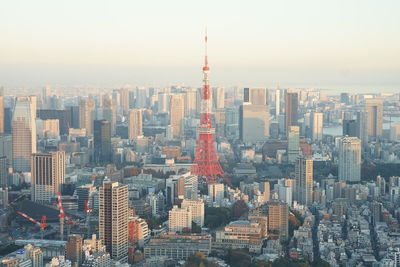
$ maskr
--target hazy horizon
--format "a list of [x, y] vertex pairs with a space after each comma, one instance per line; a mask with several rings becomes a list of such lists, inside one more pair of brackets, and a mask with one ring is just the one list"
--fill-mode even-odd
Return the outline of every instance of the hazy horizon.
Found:
[[130, 1], [111, 2], [107, 1], [16, 1], [3, 2], [0, 12], [2, 19], [0, 26], [0, 84], [7, 88], [31, 87], [36, 88], [46, 85], [60, 85], [65, 86], [86, 85], [104, 87], [126, 84], [163, 87], [172, 84], [183, 84], [195, 87], [202, 84], [201, 68], [203, 63], [204, 49], [203, 45], [204, 27], [208, 25], [209, 39], [210, 77], [212, 86], [229, 86], [298, 87], [311, 87], [352, 92], [398, 92], [400, 88], [400, 37], [398, 33], [400, 2], [393, 0], [383, 2], [355, 0], [350, 2], [342, 0], [328, 2], [315, 0], [295, 1], [253, 1], [249, 3], [238, 1], [203, 1], [198, 3], [186, 1], [149, 1], [137, 3]]

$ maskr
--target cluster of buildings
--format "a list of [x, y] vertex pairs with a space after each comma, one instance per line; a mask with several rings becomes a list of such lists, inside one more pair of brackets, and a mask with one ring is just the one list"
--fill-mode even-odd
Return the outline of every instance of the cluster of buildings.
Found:
[[[339, 96], [329, 96], [316, 89], [212, 88], [209, 98], [211, 131], [215, 137], [216, 151], [227, 178], [232, 178], [234, 185], [222, 179], [208, 183], [193, 171], [202, 107], [201, 89], [176, 86], [167, 88], [152, 88], [92, 89], [86, 94], [71, 91], [60, 95], [46, 86], [40, 96], [15, 96], [0, 94], [0, 205], [6, 214], [20, 210], [40, 223], [44, 217], [48, 227], [41, 231], [48, 242], [40, 242], [33, 223], [18, 214], [10, 226], [3, 225], [0, 232], [11, 233], [11, 240], [1, 239], [7, 244], [20, 242], [24, 249], [6, 256], [2, 261], [15, 262], [21, 266], [97, 266], [154, 264], [185, 260], [198, 251], [207, 256], [214, 252], [222, 254], [228, 249], [246, 249], [254, 257], [266, 261], [285, 256], [312, 261], [321, 258], [335, 267], [347, 262], [354, 264], [388, 264], [399, 257], [398, 231], [400, 179], [396, 174], [374, 177], [362, 172], [363, 167], [400, 162], [400, 140], [399, 129], [400, 99], [398, 94], [361, 95], [344, 93]], [[233, 216], [217, 229], [210, 229], [207, 210], [229, 210]], [[60, 217], [60, 202], [66, 217]], [[38, 259], [42, 265], [33, 265]], [[21, 239], [18, 232], [26, 235]]]

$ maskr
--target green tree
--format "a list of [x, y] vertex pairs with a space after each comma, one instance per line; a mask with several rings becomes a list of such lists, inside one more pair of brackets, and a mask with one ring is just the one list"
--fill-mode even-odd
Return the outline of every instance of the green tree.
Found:
[[221, 207], [218, 208], [214, 207], [206, 207], [205, 212], [205, 226], [212, 229], [219, 228], [217, 227], [223, 226], [230, 222], [232, 217], [231, 215], [231, 211], [229, 208]]
[[235, 202], [232, 209], [233, 215], [233, 219], [236, 220], [243, 216], [244, 215], [249, 211], [249, 209], [245, 201], [243, 200], [239, 200]]
[[245, 250], [229, 250], [228, 252], [227, 259], [227, 263], [232, 267], [250, 266], [252, 261], [251, 262], [251, 257], [247, 251]]
[[201, 233], [201, 227], [194, 222], [192, 222], [192, 227], [191, 232], [194, 233]]

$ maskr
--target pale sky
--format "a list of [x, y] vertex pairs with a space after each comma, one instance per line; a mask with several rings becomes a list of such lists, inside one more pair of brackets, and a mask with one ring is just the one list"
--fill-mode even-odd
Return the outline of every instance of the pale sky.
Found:
[[208, 0], [197, 1], [183, 0], [117, 0], [113, 1], [91, 0], [5, 0], [0, 3], [0, 84], [9, 87], [17, 86], [30, 87], [57, 84], [68, 85], [87, 84], [99, 86], [122, 85], [126, 84], [162, 86], [172, 84], [200, 85], [203, 60], [204, 29], [207, 24], [209, 36], [209, 58], [211, 69], [211, 84], [217, 86], [290, 86], [303, 86], [346, 89], [358, 88], [372, 90], [400, 91], [400, 0], [262, 0], [258, 1]]

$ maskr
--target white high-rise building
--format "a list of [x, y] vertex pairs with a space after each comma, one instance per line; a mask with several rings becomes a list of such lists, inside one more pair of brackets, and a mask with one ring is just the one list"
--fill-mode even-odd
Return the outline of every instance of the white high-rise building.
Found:
[[359, 182], [361, 179], [361, 141], [356, 137], [349, 137], [345, 136], [339, 140], [339, 181], [355, 182]]
[[276, 90], [275, 97], [275, 110], [276, 112], [275, 111], [276, 119], [280, 114], [280, 101], [281, 95], [281, 91], [279, 88]]
[[129, 89], [127, 88], [121, 88], [119, 91], [120, 101], [119, 101], [124, 114], [127, 114], [129, 109]]
[[142, 87], [138, 87], [137, 89], [136, 100], [136, 108], [140, 109], [145, 108], [148, 106], [147, 102], [148, 96], [147, 98], [148, 93], [147, 92], [147, 88]]
[[270, 200], [270, 183], [268, 182], [263, 182], [263, 194], [264, 200], [265, 202]]
[[142, 123], [143, 125], [142, 118], [142, 110], [140, 109], [130, 109], [128, 115], [129, 120], [128, 135], [129, 139], [135, 139], [140, 136], [143, 136], [143, 128]]
[[213, 88], [213, 105], [214, 109], [224, 109], [225, 107], [225, 91], [223, 87], [219, 87], [217, 88]]
[[52, 197], [53, 197], [58, 193], [56, 192], [61, 192], [61, 184], [64, 183], [65, 169], [65, 155], [64, 151], [59, 151], [55, 152], [51, 152], [48, 154], [36, 153], [32, 155], [32, 200], [39, 202], [50, 202]]
[[278, 187], [278, 199], [284, 201], [287, 205], [291, 207], [292, 205], [293, 187], [290, 186], [280, 185]]
[[323, 136], [323, 113], [315, 112], [311, 114], [311, 136], [313, 141], [321, 141]]
[[161, 92], [159, 93], [158, 94], [158, 109], [157, 107], [158, 113], [168, 113], [170, 104], [169, 101], [170, 96], [169, 93]]
[[295, 163], [296, 160], [300, 153], [300, 146], [299, 142], [300, 130], [299, 126], [289, 126], [288, 133], [288, 147], [287, 151], [288, 161], [290, 163]]
[[365, 102], [365, 110], [367, 114], [367, 124], [368, 136], [371, 137], [381, 137], [382, 135], [383, 119], [383, 101], [380, 99], [367, 99]]
[[184, 112], [186, 117], [191, 117], [191, 118], [195, 117], [195, 115], [197, 111], [197, 90], [195, 89], [191, 89], [186, 91], [185, 90], [184, 96], [185, 112]]
[[110, 253], [112, 259], [125, 263], [128, 261], [128, 214], [129, 216], [128, 207], [128, 186], [119, 184], [118, 182], [112, 182], [108, 180], [105, 180], [102, 187], [100, 187], [99, 196], [100, 203], [99, 212], [99, 237], [106, 247], [106, 251]]
[[192, 213], [192, 221], [196, 223], [198, 226], [203, 227], [204, 225], [204, 215], [205, 213], [204, 204], [203, 200], [190, 200], [184, 199], [181, 205], [182, 208], [186, 209], [190, 208]]
[[93, 135], [93, 126], [95, 107], [95, 101], [92, 99], [84, 99], [80, 101], [79, 110], [79, 118], [80, 128], [82, 129], [86, 129], [87, 136], [88, 135]]
[[244, 102], [240, 107], [239, 114], [239, 133], [241, 141], [245, 143], [249, 143], [264, 142], [268, 138], [269, 134], [269, 111], [267, 105], [255, 105], [248, 102]]
[[32, 96], [30, 97], [17, 97], [15, 103], [14, 107], [12, 120], [11, 124], [12, 128], [12, 157], [13, 167], [15, 171], [20, 172], [27, 172], [31, 171], [31, 155], [36, 152], [36, 125], [35, 121], [36, 115], [36, 97]]
[[172, 128], [172, 137], [175, 138], [181, 138], [184, 132], [183, 130], [184, 108], [184, 99], [183, 94], [175, 94], [170, 96], [170, 124]]
[[186, 208], [178, 208], [178, 206], [174, 205], [172, 209], [169, 212], [169, 231], [172, 232], [181, 232], [185, 229], [191, 229], [192, 223], [192, 214], [191, 209], [190, 207]]

